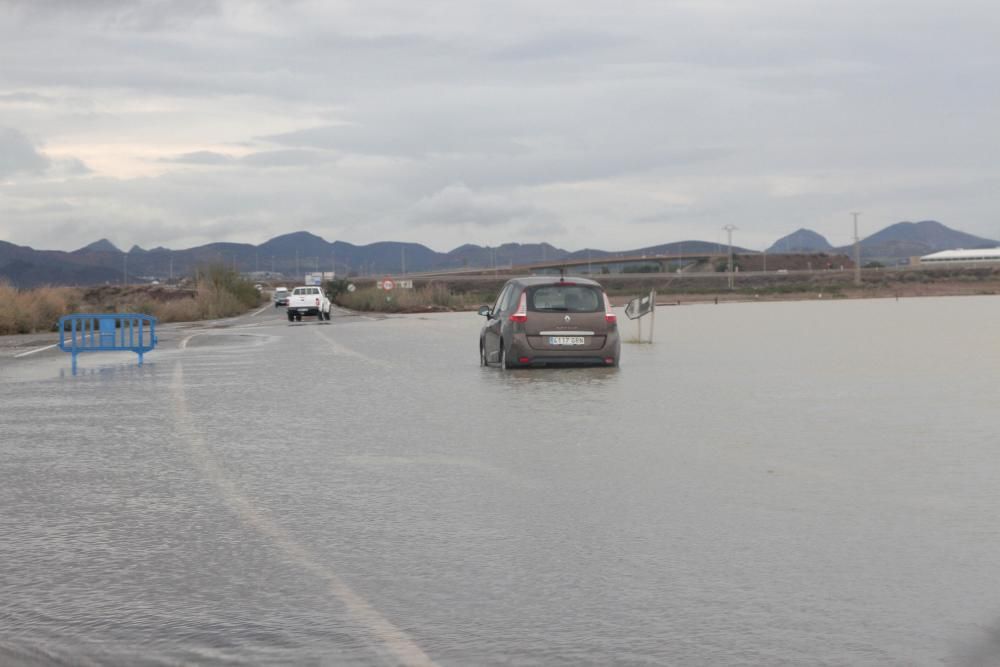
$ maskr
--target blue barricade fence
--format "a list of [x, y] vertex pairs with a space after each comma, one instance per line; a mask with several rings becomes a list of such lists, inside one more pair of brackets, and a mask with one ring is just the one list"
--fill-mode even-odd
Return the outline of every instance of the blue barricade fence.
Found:
[[155, 329], [156, 318], [148, 315], [128, 313], [114, 314], [77, 314], [61, 317], [59, 321], [60, 349], [72, 353], [72, 370], [76, 375], [77, 367], [77, 355], [84, 352], [115, 351], [128, 351], [137, 353], [139, 366], [143, 364], [143, 355], [155, 348], [157, 341]]

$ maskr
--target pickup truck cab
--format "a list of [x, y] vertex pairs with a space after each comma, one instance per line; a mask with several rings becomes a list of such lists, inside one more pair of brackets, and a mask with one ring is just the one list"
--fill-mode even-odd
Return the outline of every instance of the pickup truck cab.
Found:
[[319, 286], [301, 286], [293, 289], [289, 297], [287, 309], [287, 317], [290, 322], [301, 321], [303, 316], [316, 316], [319, 321], [330, 320], [332, 305], [328, 298]]

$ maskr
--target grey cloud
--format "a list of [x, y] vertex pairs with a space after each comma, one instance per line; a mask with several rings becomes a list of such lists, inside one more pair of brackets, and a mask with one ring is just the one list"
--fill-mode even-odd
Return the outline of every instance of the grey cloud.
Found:
[[[400, 125], [398, 121], [388, 119], [372, 118], [364, 125], [342, 125], [314, 127], [282, 134], [264, 136], [257, 139], [279, 145], [328, 149], [362, 154], [421, 158], [433, 153], [474, 153], [510, 154], [523, 150], [512, 138], [500, 136], [474, 128], [459, 129], [448, 122], [454, 120], [448, 113], [438, 114], [438, 118], [425, 121], [413, 112], [413, 126]], [[421, 127], [420, 131], [414, 131], [412, 127]]]
[[526, 218], [532, 213], [532, 208], [516, 201], [508, 196], [478, 193], [459, 183], [451, 185], [417, 202], [412, 208], [410, 217], [414, 222], [422, 224], [492, 226], [505, 224]]
[[542, 219], [538, 221], [522, 225], [516, 229], [515, 233], [517, 238], [527, 238], [544, 240], [558, 237], [567, 233], [567, 228], [564, 224], [551, 220]]
[[229, 166], [242, 165], [259, 168], [309, 166], [331, 161], [335, 158], [331, 154], [319, 151], [299, 149], [285, 149], [279, 150], [254, 152], [238, 158], [230, 155], [211, 151], [198, 151], [167, 158], [163, 158], [159, 161], [168, 163], [207, 166]]
[[62, 176], [79, 176], [92, 174], [93, 170], [80, 159], [69, 157], [71, 158], [60, 159], [53, 161], [52, 171]]
[[49, 158], [37, 150], [32, 142], [22, 133], [12, 128], [0, 128], [0, 177], [8, 176], [20, 173], [40, 173], [45, 171], [49, 166], [51, 162]]
[[286, 150], [263, 151], [250, 154], [241, 158], [240, 163], [256, 167], [284, 167], [309, 166], [331, 161], [336, 158], [328, 153], [319, 151], [296, 149], [284, 149]]
[[40, 105], [48, 105], [53, 103], [53, 98], [32, 92], [14, 92], [10, 93], [0, 94], [0, 104], [17, 104]]
[[232, 156], [211, 151], [195, 151], [167, 158], [162, 158], [161, 161], [166, 162], [182, 164], [203, 165], [221, 165], [230, 164], [235, 160]]
[[17, 12], [24, 20], [31, 21], [67, 20], [76, 23], [80, 21], [98, 24], [108, 28], [144, 31], [154, 31], [182, 27], [198, 17], [219, 15], [221, 0], [89, 0], [82, 2], [75, 0], [7, 0], [9, 8]]
[[500, 60], [524, 61], [563, 58], [577, 58], [583, 55], [592, 55], [622, 44], [628, 39], [622, 36], [602, 33], [582, 32], [568, 32], [562, 31], [522, 40], [494, 51], [491, 56]]

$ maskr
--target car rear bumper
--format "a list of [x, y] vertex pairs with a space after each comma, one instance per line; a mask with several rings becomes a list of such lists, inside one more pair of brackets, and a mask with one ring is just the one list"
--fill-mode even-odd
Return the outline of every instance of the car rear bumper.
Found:
[[526, 335], [518, 334], [512, 339], [508, 357], [511, 366], [530, 367], [555, 366], [618, 366], [620, 354], [620, 340], [617, 332], [611, 332], [605, 337], [601, 346], [597, 348], [581, 349], [577, 347], [565, 350], [547, 349], [541, 350], [531, 346]]

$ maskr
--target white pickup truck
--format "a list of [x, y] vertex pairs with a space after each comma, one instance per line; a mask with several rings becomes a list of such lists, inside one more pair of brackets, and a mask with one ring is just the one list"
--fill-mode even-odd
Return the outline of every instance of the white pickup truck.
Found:
[[288, 322], [301, 321], [303, 316], [317, 316], [319, 321], [330, 320], [332, 305], [328, 298], [320, 287], [310, 286], [301, 286], [293, 289], [289, 297], [287, 309]]

